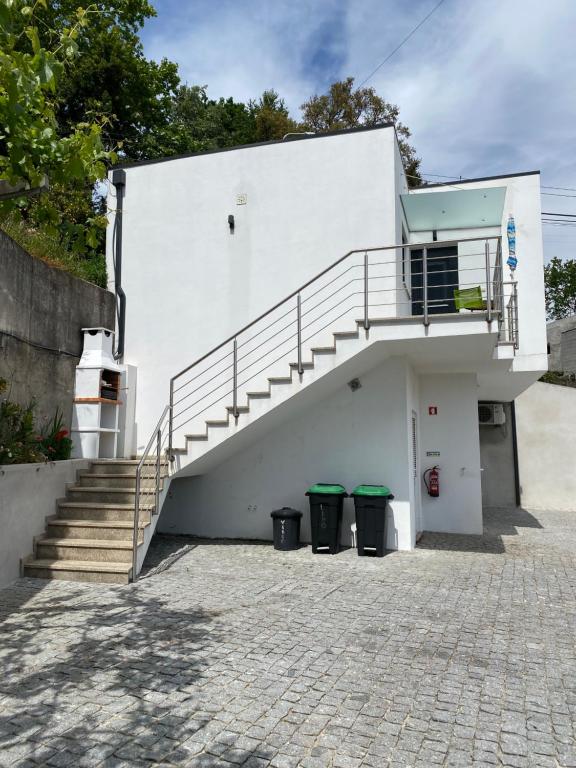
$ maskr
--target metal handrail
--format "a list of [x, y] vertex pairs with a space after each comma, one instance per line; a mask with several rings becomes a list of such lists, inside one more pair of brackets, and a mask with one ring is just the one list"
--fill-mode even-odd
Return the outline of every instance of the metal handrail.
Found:
[[[440, 257], [433, 256], [432, 248], [461, 245], [465, 243], [484, 242], [484, 267], [458, 267], [457, 272], [485, 270], [486, 319], [489, 324], [497, 316], [500, 342], [505, 329], [505, 309], [508, 317], [507, 336], [518, 349], [518, 296], [516, 283], [505, 283], [503, 279], [501, 238], [498, 234], [478, 237], [355, 249], [349, 251], [265, 312], [173, 376], [170, 380], [170, 399], [155, 427], [137, 466], [132, 549], [132, 578], [136, 581], [137, 573], [143, 467], [149, 456], [154, 455], [156, 468], [153, 485], [144, 492], [155, 496], [154, 511], [159, 512], [162, 452], [167, 439], [166, 453], [171, 462], [173, 458], [174, 420], [231, 382], [232, 387], [200, 411], [178, 425], [178, 428], [232, 394], [232, 406], [227, 409], [237, 420], [239, 416], [238, 390], [292, 352], [297, 351], [297, 362], [292, 364], [301, 377], [304, 371], [302, 348], [305, 343], [353, 310], [363, 308], [363, 318], [358, 321], [368, 334], [370, 326], [370, 295], [402, 291], [402, 287], [370, 289], [370, 280], [390, 279], [393, 275], [370, 275], [370, 267], [394, 265], [395, 260], [370, 263], [369, 253], [383, 251], [421, 251], [421, 272], [410, 272], [410, 279], [420, 277], [423, 285], [414, 287], [408, 305], [420, 305], [423, 324], [428, 327], [433, 316], [431, 308], [447, 299], [433, 299], [428, 296], [429, 282], [429, 263]], [[288, 337], [250, 363], [250, 357], [288, 328], [292, 328], [296, 345], [246, 378], [240, 376], [292, 340]], [[364, 256], [362, 261], [349, 267], [308, 296], [303, 297], [303, 291], [355, 254]], [[210, 385], [216, 377], [231, 370], [231, 377], [176, 414], [175, 406], [202, 388]], [[239, 337], [295, 297], [295, 306], [239, 344]], [[304, 309], [307, 302], [346, 275], [353, 268], [361, 269], [360, 276], [352, 279], [325, 298]], [[176, 388], [176, 381], [230, 343], [234, 344], [233, 349]], [[352, 283], [360, 283], [359, 289], [304, 323], [303, 319]], [[183, 394], [175, 403], [174, 395], [232, 356], [231, 362], [187, 394]], [[362, 304], [355, 304], [306, 336], [303, 332], [315, 324], [324, 321], [328, 315], [356, 296], [363, 296]], [[289, 316], [293, 316], [285, 326], [239, 356], [239, 351], [267, 330]], [[461, 287], [477, 283], [466, 283], [458, 280], [435, 285], [439, 287]], [[496, 240], [496, 254], [492, 272], [490, 245], [491, 240]], [[507, 305], [504, 298], [504, 285], [512, 285], [512, 290]], [[463, 253], [461, 257], [479, 257], [483, 253], [473, 248], [473, 253]], [[407, 302], [393, 302], [386, 304], [371, 304], [371, 306], [399, 306]], [[415, 289], [423, 295], [421, 299], [414, 299]], [[238, 367], [242, 359], [248, 362], [244, 367]], [[162, 437], [167, 425], [167, 435]]]
[[[303, 298], [302, 292], [355, 254], [363, 254], [363, 263], [354, 264], [331, 280], [328, 284], [320, 287], [316, 293], [324, 290], [354, 267], [362, 269], [361, 277], [353, 279], [362, 285], [361, 293], [364, 297], [364, 315], [362, 324], [367, 333], [370, 327], [369, 306], [369, 295], [374, 292], [369, 289], [369, 270], [371, 266], [368, 256], [372, 252], [387, 251], [422, 250], [422, 272], [413, 274], [422, 276], [422, 298], [421, 302], [423, 321], [426, 328], [430, 323], [430, 308], [436, 303], [428, 297], [428, 263], [434, 261], [433, 248], [451, 246], [467, 243], [484, 243], [486, 279], [485, 288], [487, 305], [487, 319], [490, 323], [497, 312], [500, 318], [499, 308], [491, 302], [498, 302], [501, 291], [496, 279], [497, 265], [492, 277], [490, 262], [491, 258], [489, 242], [494, 239], [497, 243], [496, 253], [499, 258], [501, 237], [496, 234], [476, 237], [383, 246], [355, 249], [349, 251], [266, 311], [170, 378], [168, 455], [172, 461], [175, 408], [174, 394], [211, 369], [204, 370], [185, 383], [175, 387], [175, 383], [183, 376], [232, 342], [233, 349], [222, 358], [233, 357], [224, 370], [231, 370], [233, 404], [230, 410], [236, 421], [239, 416], [238, 395], [240, 370], [239, 361], [252, 355], [261, 344], [248, 350], [239, 357], [239, 350], [274, 325], [295, 312], [295, 319], [289, 321], [287, 327], [293, 326], [296, 340], [297, 361], [296, 368], [299, 374], [303, 373], [302, 346], [303, 317], [311, 310], [303, 311], [303, 305], [316, 294]], [[293, 299], [297, 299], [294, 306], [279, 318], [273, 319], [271, 323], [240, 343], [239, 337]], [[282, 333], [284, 328], [271, 335], [269, 340]], [[181, 402], [196, 390], [193, 390], [176, 402]], [[189, 410], [200, 401], [196, 401], [183, 410]], [[467, 254], [462, 256], [477, 256], [482, 252], [478, 249], [479, 253]], [[222, 389], [226, 381], [211, 392]], [[209, 382], [198, 385], [197, 390], [201, 389]], [[323, 304], [328, 299], [324, 299], [315, 306]], [[257, 360], [246, 366], [251, 367]], [[341, 286], [340, 291], [347, 286]], [[383, 264], [395, 263], [391, 261]]]
[[140, 494], [142, 469], [155, 441], [157, 446], [155, 452], [156, 462], [156, 467], [154, 488], [155, 502], [155, 513], [159, 513], [159, 500], [161, 472], [162, 427], [170, 408], [168, 404], [164, 409], [148, 442], [145, 448], [136, 470], [136, 478], [134, 512], [134, 521], [132, 545], [132, 581], [136, 581], [137, 577], [137, 564], [140, 506]]

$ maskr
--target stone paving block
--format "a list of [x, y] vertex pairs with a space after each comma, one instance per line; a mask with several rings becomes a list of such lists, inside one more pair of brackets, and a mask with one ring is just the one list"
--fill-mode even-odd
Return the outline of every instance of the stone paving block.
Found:
[[[576, 768], [576, 616], [570, 608], [576, 588], [576, 524], [566, 513], [496, 510], [485, 513], [485, 538], [426, 533], [414, 553], [395, 552], [382, 559], [363, 559], [346, 550], [329, 559], [312, 556], [308, 547], [280, 556], [270, 546], [239, 542], [234, 545], [199, 542], [167, 569], [125, 587], [21, 579], [0, 594], [0, 766], [23, 768], [26, 764], [145, 768], [162, 765], [231, 768], [244, 764], [280, 768], [309, 767], [442, 768]], [[156, 537], [148, 558], [161, 562], [183, 538]]]

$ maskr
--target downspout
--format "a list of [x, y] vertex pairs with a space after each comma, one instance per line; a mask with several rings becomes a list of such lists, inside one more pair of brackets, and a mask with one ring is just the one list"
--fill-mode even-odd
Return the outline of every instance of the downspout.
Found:
[[521, 506], [521, 491], [518, 454], [517, 431], [516, 413], [515, 406], [515, 401], [510, 402], [511, 412], [512, 439], [513, 455], [514, 478], [515, 488], [515, 499], [517, 508]]
[[113, 250], [114, 272], [117, 318], [117, 345], [114, 354], [115, 359], [121, 359], [124, 354], [126, 297], [122, 287], [122, 238], [123, 204], [126, 176], [125, 169], [115, 169], [112, 173], [112, 182], [116, 190], [116, 206], [113, 231]]

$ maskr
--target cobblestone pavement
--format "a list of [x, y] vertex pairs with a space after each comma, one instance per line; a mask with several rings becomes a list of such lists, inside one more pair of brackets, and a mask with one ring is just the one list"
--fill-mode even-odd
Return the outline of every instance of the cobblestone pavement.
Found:
[[0, 764], [4, 766], [131, 766], [169, 765], [288, 768], [423, 767], [436, 766], [547, 768], [576, 766], [576, 566], [576, 520], [566, 513], [517, 511], [491, 511], [484, 537], [426, 535], [415, 553], [393, 553], [382, 559], [358, 558], [352, 550], [336, 556], [313, 556], [308, 547], [292, 553], [276, 553], [269, 545], [158, 539], [150, 555], [147, 574], [134, 586], [113, 586], [22, 580], [0, 593]]

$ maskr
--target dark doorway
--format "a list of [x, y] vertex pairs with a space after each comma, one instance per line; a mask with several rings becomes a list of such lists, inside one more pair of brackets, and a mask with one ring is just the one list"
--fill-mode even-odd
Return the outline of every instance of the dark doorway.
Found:
[[[448, 246], [427, 249], [428, 299], [428, 314], [452, 313], [456, 312], [454, 297], [454, 289], [459, 287], [457, 246]], [[411, 255], [412, 315], [423, 315], [423, 249], [413, 249]]]

